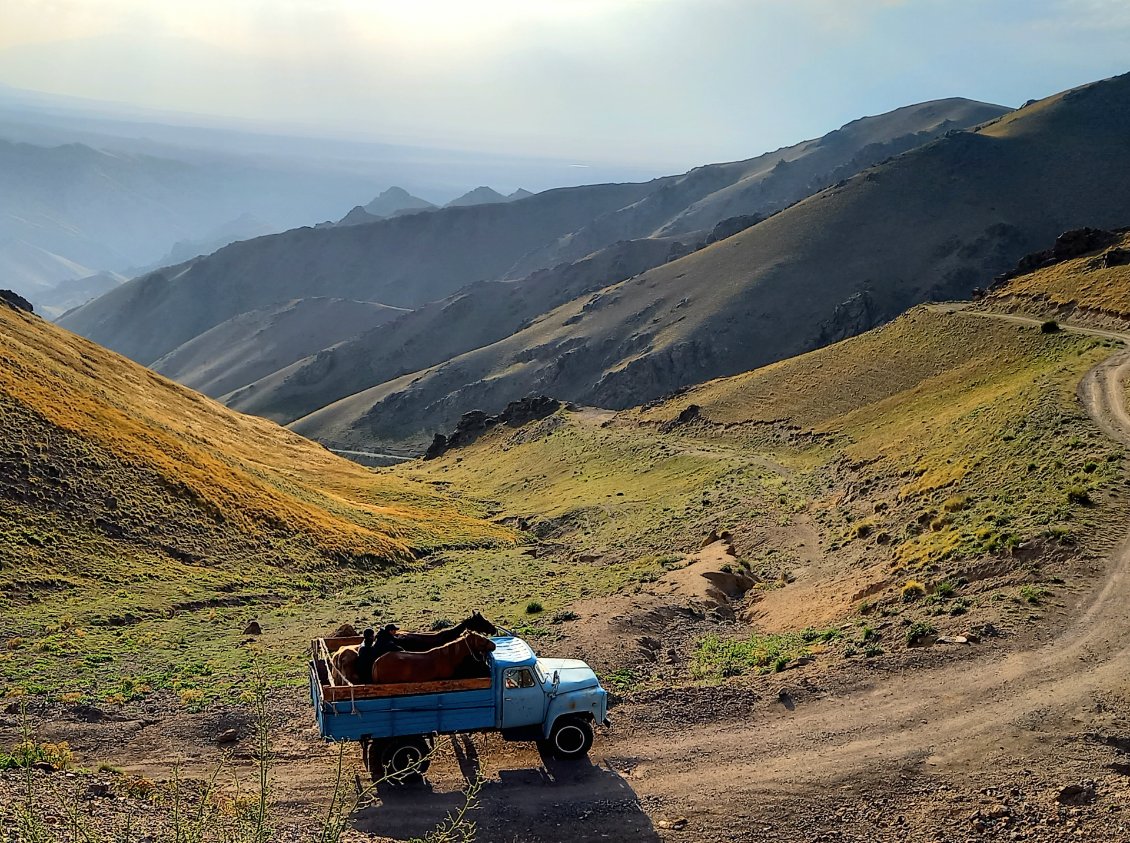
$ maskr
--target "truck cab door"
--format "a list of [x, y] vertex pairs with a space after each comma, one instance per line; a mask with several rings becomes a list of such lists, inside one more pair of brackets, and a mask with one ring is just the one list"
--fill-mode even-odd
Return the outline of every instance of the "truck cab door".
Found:
[[505, 670], [503, 676], [503, 696], [502, 729], [512, 729], [543, 724], [546, 706], [546, 696], [541, 684], [534, 675], [532, 668], [520, 667]]

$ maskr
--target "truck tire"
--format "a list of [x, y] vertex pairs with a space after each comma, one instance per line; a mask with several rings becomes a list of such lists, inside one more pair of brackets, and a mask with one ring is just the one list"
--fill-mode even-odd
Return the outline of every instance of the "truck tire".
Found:
[[559, 717], [553, 725], [547, 744], [547, 748], [555, 757], [565, 760], [580, 758], [586, 756], [591, 748], [594, 738], [594, 730], [591, 721], [585, 718], [573, 716]]
[[371, 779], [377, 781], [387, 776], [393, 783], [401, 783], [422, 778], [429, 768], [431, 747], [428, 740], [420, 735], [372, 742], [369, 751], [369, 768]]

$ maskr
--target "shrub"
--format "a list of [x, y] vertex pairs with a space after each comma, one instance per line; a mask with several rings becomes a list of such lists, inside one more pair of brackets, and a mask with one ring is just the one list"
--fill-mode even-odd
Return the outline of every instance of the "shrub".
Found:
[[543, 605], [537, 601], [530, 601], [527, 605], [525, 610], [527, 614], [537, 614], [543, 612]]
[[39, 743], [27, 738], [14, 745], [10, 754], [0, 752], [0, 769], [26, 768], [38, 763], [45, 763], [58, 770], [66, 770], [73, 762], [73, 755], [67, 742], [48, 743]]
[[579, 615], [575, 612], [571, 610], [563, 610], [554, 614], [551, 619], [551, 623], [556, 624], [577, 620], [579, 619]]
[[936, 630], [933, 626], [924, 621], [916, 621], [909, 626], [906, 632], [905, 639], [907, 646], [911, 647], [920, 645], [926, 638], [935, 634]]
[[715, 635], [708, 636], [699, 643], [691, 659], [691, 673], [695, 679], [722, 678], [751, 673], [763, 674], [782, 671], [794, 660], [810, 655], [808, 644], [801, 633], [755, 635], [736, 641], [722, 639]]
[[906, 584], [901, 588], [900, 592], [902, 600], [906, 602], [913, 602], [925, 596], [926, 590], [924, 584], [915, 580], [908, 580]]
[[1085, 506], [1091, 505], [1092, 500], [1087, 489], [1081, 486], [1072, 486], [1067, 489], [1066, 497], [1069, 503]]
[[1049, 592], [1046, 589], [1031, 585], [1025, 585], [1020, 587], [1018, 594], [1020, 601], [1033, 605], [1038, 605], [1044, 597], [1048, 596]]
[[945, 511], [950, 513], [957, 512], [965, 508], [969, 501], [968, 495], [955, 495], [944, 501], [942, 506]]
[[1041, 323], [1040, 329], [1042, 333], [1048, 334], [1060, 332], [1061, 329], [1056, 320], [1048, 320]]
[[956, 592], [956, 586], [951, 582], [947, 580], [943, 580], [943, 581], [936, 583], [934, 587], [934, 594], [943, 599], [947, 599], [953, 596]]
[[1083, 471], [1089, 474], [1097, 470], [1098, 466], [1098, 463], [1094, 461], [1089, 461], [1084, 464]]
[[864, 654], [865, 658], [872, 658], [883, 655], [884, 651], [882, 647], [877, 644], [871, 644], [864, 648]]
[[452, 621], [446, 618], [440, 618], [433, 621], [430, 626], [431, 631], [439, 631], [450, 628], [455, 625]]

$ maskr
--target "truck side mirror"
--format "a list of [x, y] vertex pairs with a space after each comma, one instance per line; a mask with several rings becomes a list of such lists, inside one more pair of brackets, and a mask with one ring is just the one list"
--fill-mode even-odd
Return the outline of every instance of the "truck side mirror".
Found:
[[559, 685], [560, 681], [560, 675], [558, 670], [555, 670], [552, 677], [552, 682], [553, 690], [556, 691]]

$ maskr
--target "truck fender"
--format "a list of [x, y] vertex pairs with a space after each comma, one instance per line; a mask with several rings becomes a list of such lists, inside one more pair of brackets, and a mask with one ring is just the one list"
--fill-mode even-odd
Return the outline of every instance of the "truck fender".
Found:
[[594, 720], [592, 712], [574, 705], [568, 705], [566, 698], [558, 698], [551, 701], [542, 728], [542, 738], [548, 739], [557, 720], [563, 717], [580, 717], [590, 721]]

